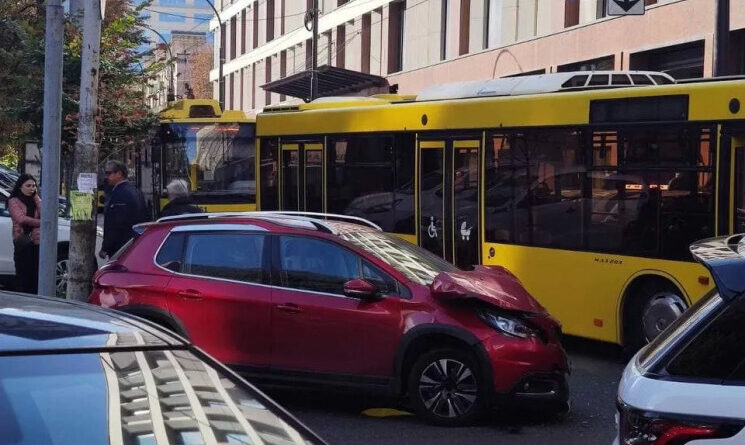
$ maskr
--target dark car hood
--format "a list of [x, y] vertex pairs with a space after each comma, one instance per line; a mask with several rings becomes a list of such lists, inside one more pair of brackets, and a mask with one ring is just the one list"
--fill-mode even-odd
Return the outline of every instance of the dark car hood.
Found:
[[545, 314], [545, 309], [531, 296], [514, 275], [502, 267], [494, 266], [477, 266], [473, 271], [443, 272], [436, 276], [430, 287], [434, 297], [441, 300], [476, 299], [506, 310]]

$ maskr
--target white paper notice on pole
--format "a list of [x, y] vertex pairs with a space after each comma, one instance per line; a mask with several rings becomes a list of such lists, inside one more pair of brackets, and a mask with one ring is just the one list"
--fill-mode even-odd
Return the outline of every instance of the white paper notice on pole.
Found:
[[96, 186], [96, 173], [79, 173], [77, 180], [77, 185], [78, 191], [86, 193], [92, 193]]

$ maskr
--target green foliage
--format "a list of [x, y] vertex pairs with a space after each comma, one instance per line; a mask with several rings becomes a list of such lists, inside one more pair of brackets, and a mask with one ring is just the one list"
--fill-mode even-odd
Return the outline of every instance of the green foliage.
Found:
[[[97, 117], [97, 141], [100, 145], [99, 159], [113, 157], [146, 141], [158, 118], [145, 105], [143, 89], [152, 76], [152, 69], [144, 69], [141, 62], [144, 55], [137, 52], [138, 47], [147, 41], [143, 34], [138, 12], [142, 5], [134, 9], [129, 0], [109, 0], [102, 31], [99, 76], [99, 113]], [[0, 156], [7, 152], [18, 151], [26, 139], [42, 139], [44, 60], [44, 10], [42, 0], [0, 0], [0, 61]], [[62, 136], [63, 156], [73, 152], [77, 134], [82, 42], [82, 32], [68, 22], [65, 29], [62, 110]]]

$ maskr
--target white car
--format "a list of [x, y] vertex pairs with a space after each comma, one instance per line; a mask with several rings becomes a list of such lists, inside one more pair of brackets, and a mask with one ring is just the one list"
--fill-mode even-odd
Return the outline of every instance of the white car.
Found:
[[709, 269], [717, 288], [698, 301], [630, 361], [619, 384], [616, 445], [677, 444], [706, 445], [745, 444], [745, 329], [745, 236], [741, 234], [702, 241], [690, 247], [695, 258]]
[[[0, 284], [4, 287], [12, 287], [15, 275], [15, 269], [13, 257], [12, 228], [12, 221], [9, 213], [7, 209], [7, 200], [10, 194], [5, 190], [0, 187]], [[70, 235], [70, 220], [59, 217], [58, 222], [58, 256], [56, 270], [56, 286], [58, 295], [64, 294], [66, 288], [67, 278], [68, 250]], [[97, 252], [100, 248], [102, 240], [102, 231], [99, 229], [97, 235], [96, 248]], [[98, 266], [102, 266], [102, 261], [96, 256], [98, 262]]]

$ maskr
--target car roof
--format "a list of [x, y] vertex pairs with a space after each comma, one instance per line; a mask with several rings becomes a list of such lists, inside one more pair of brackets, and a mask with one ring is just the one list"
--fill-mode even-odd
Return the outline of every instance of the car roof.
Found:
[[0, 291], [0, 355], [40, 352], [54, 352], [130, 348], [167, 348], [187, 345], [186, 341], [138, 319], [119, 313], [83, 303], [10, 292]]
[[381, 231], [380, 227], [369, 221], [359, 218], [343, 215], [297, 212], [238, 212], [234, 213], [209, 213], [181, 215], [173, 217], [164, 217], [153, 223], [145, 223], [135, 227], [138, 231], [148, 227], [166, 225], [173, 226], [172, 230], [179, 231], [195, 231], [222, 228], [228, 230], [238, 229], [245, 225], [255, 225], [252, 229], [262, 231], [280, 231], [284, 229], [297, 230], [304, 230], [337, 235], [352, 231], [356, 232], [369, 231]]

